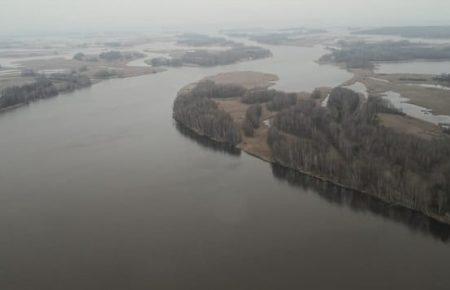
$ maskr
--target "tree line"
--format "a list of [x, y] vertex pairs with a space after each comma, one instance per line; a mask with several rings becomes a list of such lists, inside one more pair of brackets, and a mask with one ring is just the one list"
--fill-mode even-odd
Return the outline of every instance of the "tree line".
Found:
[[[254, 130], [259, 128], [260, 125], [263, 105], [270, 111], [279, 111], [289, 107], [297, 103], [297, 94], [293, 93], [287, 93], [271, 89], [264, 88], [248, 89], [238, 85], [228, 84], [218, 84], [211, 80], [203, 80], [188, 90], [180, 92], [175, 101], [173, 112], [174, 119], [195, 131], [201, 135], [205, 135], [220, 142], [225, 142], [235, 145], [241, 142], [240, 128], [247, 137], [254, 136]], [[219, 109], [213, 99], [226, 99], [229, 98], [238, 98], [242, 103], [250, 105], [247, 109], [244, 120], [240, 127], [235, 124], [229, 114], [224, 111]]]
[[235, 42], [227, 39], [223, 37], [215, 37], [203, 34], [191, 33], [186, 33], [184, 34], [183, 34], [178, 37], [177, 44], [197, 47], [214, 46], [228, 46], [230, 47], [242, 45], [240, 44]]
[[358, 41], [354, 42], [341, 41], [339, 44], [341, 49], [332, 49], [331, 53], [323, 56], [320, 61], [327, 62], [344, 63], [349, 68], [373, 68], [374, 66], [373, 62], [382, 61], [404, 61], [418, 59], [439, 60], [450, 59], [450, 46], [432, 46], [419, 43], [414, 43], [407, 41], [386, 41], [371, 43]]
[[384, 27], [372, 29], [362, 30], [357, 31], [352, 34], [362, 34], [385, 35], [395, 35], [404, 37], [425, 38], [450, 38], [450, 26], [406, 26], [402, 27]]
[[50, 76], [38, 76], [33, 83], [17, 86], [8, 87], [3, 90], [0, 95], [0, 109], [6, 108], [22, 104], [26, 104], [35, 100], [47, 98], [55, 96], [62, 92], [69, 92], [81, 88], [90, 86], [91, 82], [88, 77], [78, 74], [54, 74]]
[[264, 48], [253, 46], [236, 46], [226, 50], [216, 51], [202, 50], [188, 51], [179, 56], [169, 58], [163, 57], [154, 58], [146, 63], [156, 66], [171, 66], [175, 67], [185, 65], [192, 65], [208, 67], [222, 65], [232, 64], [241, 61], [248, 60], [252, 60], [270, 57], [272, 55], [270, 50]]
[[223, 110], [219, 109], [217, 105], [212, 99], [216, 96], [215, 93], [219, 92], [218, 96], [228, 96], [227, 88], [234, 92], [236, 90], [235, 86], [217, 85], [211, 81], [203, 81], [198, 83], [195, 87], [190, 90], [180, 92], [175, 100], [173, 108], [173, 116], [175, 120], [199, 134], [220, 142], [228, 143], [232, 145], [237, 145], [241, 140], [240, 128], [235, 124], [231, 116]]
[[74, 60], [81, 61], [88, 61], [93, 62], [97, 61], [102, 60], [110, 62], [115, 61], [124, 61], [122, 60], [129, 61], [135, 59], [142, 58], [146, 56], [146, 55], [140, 52], [121, 51], [111, 50], [109, 51], [103, 52], [98, 55], [99, 56], [91, 55], [84, 55], [86, 54], [80, 52], [75, 54], [73, 57]]
[[400, 133], [380, 125], [377, 115], [381, 112], [397, 113], [380, 98], [370, 97], [367, 102], [361, 102], [356, 93], [344, 88], [336, 88], [330, 93], [328, 107], [322, 107], [313, 100], [302, 100], [296, 105], [277, 114], [270, 129], [268, 140], [275, 161], [285, 166], [315, 175], [324, 177], [337, 183], [366, 192], [390, 202], [425, 212], [443, 216], [450, 211], [450, 138], [444, 137], [428, 140], [412, 135]]

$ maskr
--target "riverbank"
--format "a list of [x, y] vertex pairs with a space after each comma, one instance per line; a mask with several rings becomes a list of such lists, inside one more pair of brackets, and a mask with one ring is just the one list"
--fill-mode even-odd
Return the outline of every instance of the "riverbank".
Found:
[[[62, 58], [40, 59], [18, 62], [24, 68], [21, 73], [0, 77], [0, 112], [13, 109], [29, 103], [35, 100], [52, 97], [65, 93], [88, 87], [96, 83], [115, 78], [126, 78], [139, 76], [149, 74], [154, 74], [165, 70], [161, 68], [157, 68], [133, 66], [128, 66], [128, 62], [144, 57], [140, 54], [131, 54], [130, 56], [118, 53], [120, 58], [111, 60], [105, 60], [97, 56], [83, 56], [83, 58], [76, 58], [70, 59]], [[43, 85], [45, 82], [45, 91], [43, 91]], [[95, 61], [89, 59], [96, 57]]]
[[[421, 213], [443, 223], [450, 224], [450, 217], [448, 213], [443, 215], [436, 214], [424, 208], [411, 206], [417, 202], [415, 196], [412, 200], [408, 199], [401, 203], [402, 198], [395, 197], [398, 193], [378, 194], [360, 188], [336, 181], [333, 177], [315, 173], [298, 166], [293, 166], [287, 163], [283, 162], [280, 158], [274, 157], [271, 147], [267, 141], [269, 137], [271, 124], [272, 120], [277, 116], [278, 112], [274, 111], [269, 111], [265, 105], [262, 108], [259, 127], [255, 128], [254, 132], [252, 136], [247, 136], [242, 130], [242, 126], [246, 118], [246, 113], [249, 105], [242, 102], [241, 98], [221, 98], [217, 99], [212, 99], [220, 110], [228, 114], [235, 124], [237, 128], [241, 128], [240, 136], [239, 142], [231, 144], [251, 155], [267, 162], [281, 165], [295, 170], [318, 179], [322, 181], [331, 183], [347, 189], [358, 191], [376, 198], [390, 204], [401, 206]], [[330, 92], [331, 88], [322, 88], [320, 97], [313, 101], [317, 106], [322, 104], [323, 100]], [[193, 130], [198, 134], [211, 138], [217, 142], [227, 143], [226, 139], [208, 136], [208, 134], [198, 129]], [[297, 103], [302, 101], [311, 102], [311, 95], [308, 93], [297, 94]], [[222, 85], [219, 78], [210, 77], [209, 80], [216, 80], [218, 84]], [[385, 115], [406, 118], [403, 116], [390, 113]], [[292, 136], [292, 142], [286, 144], [296, 144], [296, 137]], [[192, 85], [183, 89], [190, 90], [196, 87]], [[234, 85], [240, 85], [237, 81]], [[410, 126], [415, 126], [418, 124], [414, 124]], [[288, 147], [293, 145], [287, 145]]]
[[350, 71], [354, 74], [354, 77], [345, 84], [352, 84], [356, 82], [360, 82], [364, 84], [371, 95], [379, 95], [389, 91], [393, 91], [400, 94], [404, 97], [409, 99], [409, 103], [414, 104], [429, 109], [436, 115], [450, 115], [450, 87], [440, 86], [435, 79], [436, 75], [404, 73], [400, 74], [390, 74], [376, 73], [370, 70], [355, 69]]
[[[285, 164], [279, 162], [272, 159], [272, 155], [270, 149], [267, 145], [267, 143], [263, 144], [262, 140], [267, 137], [268, 129], [261, 129], [255, 138], [244, 138], [242, 142], [234, 147], [243, 151], [253, 157], [261, 160], [270, 164], [278, 165], [295, 171], [320, 181], [321, 182], [325, 182], [339, 187], [345, 189], [364, 194], [381, 201], [392, 206], [396, 206], [408, 209], [414, 212], [420, 213], [438, 222], [448, 225], [450, 225], [450, 216], [440, 216], [433, 213], [418, 210], [403, 204], [397, 203], [393, 203], [387, 199], [384, 198], [366, 191], [362, 191], [356, 188], [350, 187], [335, 181], [333, 179], [322, 176], [297, 168], [291, 167]], [[181, 124], [184, 128], [201, 137], [206, 138], [218, 144], [233, 146], [227, 143], [209, 136], [198, 131], [187, 127], [183, 124]]]

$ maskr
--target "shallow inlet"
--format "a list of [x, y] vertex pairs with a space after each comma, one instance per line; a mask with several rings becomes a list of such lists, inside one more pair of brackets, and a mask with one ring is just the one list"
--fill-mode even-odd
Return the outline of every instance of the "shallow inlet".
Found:
[[402, 62], [381, 62], [376, 64], [376, 73], [395, 74], [400, 73], [423, 74], [432, 74], [437, 75], [446, 73], [450, 73], [450, 61], [432, 61], [416, 60], [418, 61]]
[[443, 125], [450, 125], [450, 116], [444, 115], [434, 115], [431, 110], [420, 106], [408, 103], [409, 99], [401, 96], [400, 94], [392, 91], [387, 91], [383, 97], [385, 99], [390, 101], [394, 107], [398, 109], [407, 115], [428, 122], [438, 125], [442, 124]]

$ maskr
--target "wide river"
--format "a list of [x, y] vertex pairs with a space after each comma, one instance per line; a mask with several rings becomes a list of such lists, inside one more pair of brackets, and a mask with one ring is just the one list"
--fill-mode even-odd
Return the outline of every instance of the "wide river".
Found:
[[325, 52], [319, 48], [272, 47], [274, 58], [215, 68], [181, 68], [154, 75], [101, 82], [90, 88], [35, 103], [0, 115], [0, 289], [11, 290], [138, 290], [193, 289], [197, 290], [328, 289], [450, 289], [450, 248], [449, 229], [413, 212], [388, 206], [357, 193], [348, 192], [271, 165], [244, 153], [231, 152], [194, 137], [175, 125], [171, 118], [172, 104], [178, 89], [207, 75], [236, 70], [253, 70], [278, 74], [281, 78], [276, 87], [288, 90], [310, 90], [317, 86], [339, 84], [351, 77], [348, 73], [331, 66], [320, 66], [313, 62]]

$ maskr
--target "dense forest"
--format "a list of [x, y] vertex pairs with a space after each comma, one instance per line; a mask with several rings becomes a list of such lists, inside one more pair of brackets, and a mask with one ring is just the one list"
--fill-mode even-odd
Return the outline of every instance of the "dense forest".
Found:
[[445, 137], [429, 140], [396, 132], [379, 124], [377, 114], [381, 112], [397, 113], [379, 98], [370, 97], [367, 102], [361, 102], [359, 96], [353, 91], [343, 88], [336, 88], [330, 93], [328, 107], [322, 107], [312, 100], [303, 100], [296, 105], [277, 114], [269, 133], [268, 143], [272, 151], [274, 161], [288, 167], [328, 179], [340, 184], [366, 192], [390, 202], [395, 203], [433, 215], [444, 216], [450, 212], [450, 149], [450, 139]]
[[229, 114], [224, 111], [219, 109], [217, 105], [211, 98], [224, 98], [236, 96], [245, 89], [231, 85], [218, 85], [211, 81], [200, 81], [193, 89], [181, 91], [178, 95], [174, 103], [173, 112], [174, 119], [187, 127], [201, 135], [207, 136], [219, 142], [224, 142], [233, 145], [237, 145], [241, 140], [240, 130]]
[[246, 60], [252, 60], [270, 57], [272, 55], [270, 50], [259, 47], [247, 46], [237, 46], [226, 50], [220, 51], [198, 50], [185, 52], [180, 56], [169, 58], [161, 57], [152, 59], [149, 63], [154, 66], [173, 66], [175, 67], [185, 65], [207, 66], [205, 67], [230, 64]]
[[74, 60], [83, 61], [88, 61], [93, 62], [101, 60], [110, 62], [115, 61], [129, 61], [135, 59], [142, 58], [146, 56], [145, 54], [138, 52], [123, 51], [119, 51], [111, 50], [112, 51], [103, 52], [98, 55], [99, 56], [93, 55], [86, 55], [80, 52], [75, 54], [73, 57]]
[[[261, 124], [263, 105], [266, 109], [278, 112], [273, 119], [268, 135], [267, 142], [271, 149], [273, 162], [325, 179], [344, 186], [366, 192], [385, 201], [421, 211], [429, 215], [447, 219], [450, 212], [450, 140], [448, 136], [431, 139], [424, 139], [413, 135], [401, 133], [381, 125], [378, 117], [380, 113], [404, 115], [381, 97], [370, 96], [365, 102], [357, 92], [341, 87], [333, 89], [329, 95], [327, 107], [323, 107], [318, 99], [320, 91], [315, 91], [310, 98], [299, 100], [296, 94], [290, 94], [270, 89], [255, 89], [247, 90], [239, 86], [217, 84], [207, 80], [199, 83], [191, 89], [180, 92], [174, 104], [174, 118], [181, 123], [199, 134], [234, 146], [241, 142], [240, 130], [246, 137], [252, 137]], [[239, 98], [242, 103], [248, 105], [243, 122], [239, 128], [228, 113], [220, 109], [213, 99]]]
[[91, 82], [88, 77], [78, 74], [55, 74], [48, 76], [38, 76], [33, 83], [20, 86], [9, 87], [3, 90], [0, 95], [0, 109], [6, 108], [22, 104], [26, 104], [32, 101], [52, 97], [64, 92], [69, 92], [81, 88], [90, 86]]
[[250, 137], [254, 136], [254, 130], [260, 127], [260, 121], [262, 113], [262, 106], [259, 104], [253, 104], [255, 105], [250, 105], [247, 109], [244, 121], [242, 125], [242, 128], [246, 136]]
[[450, 38], [450, 26], [408, 26], [400, 27], [384, 27], [372, 29], [356, 31], [354, 34], [362, 34], [385, 35], [394, 35], [404, 37], [429, 38]]
[[431, 46], [419, 43], [414, 43], [407, 41], [386, 41], [373, 43], [359, 42], [352, 42], [340, 41], [340, 49], [332, 49], [331, 53], [323, 56], [321, 59], [322, 62], [327, 62], [342, 63], [346, 64], [348, 68], [373, 68], [374, 66], [373, 62], [382, 61], [404, 61], [418, 59], [439, 60], [450, 59], [450, 46]]
[[258, 128], [260, 124], [262, 112], [262, 104], [264, 104], [269, 111], [279, 111], [297, 103], [297, 94], [293, 93], [288, 93], [266, 88], [249, 89], [236, 85], [229, 84], [225, 85], [217, 84], [213, 81], [209, 80], [205, 80], [200, 82], [190, 89], [181, 91], [177, 97], [174, 104], [173, 113], [174, 119], [201, 135], [205, 135], [219, 142], [224, 142], [234, 145], [238, 144], [241, 140], [240, 129], [234, 122], [229, 114], [224, 111], [219, 109], [213, 99], [239, 98], [242, 103], [250, 105], [247, 109], [245, 117], [241, 127], [245, 135], [250, 137], [254, 135], [254, 130]]

